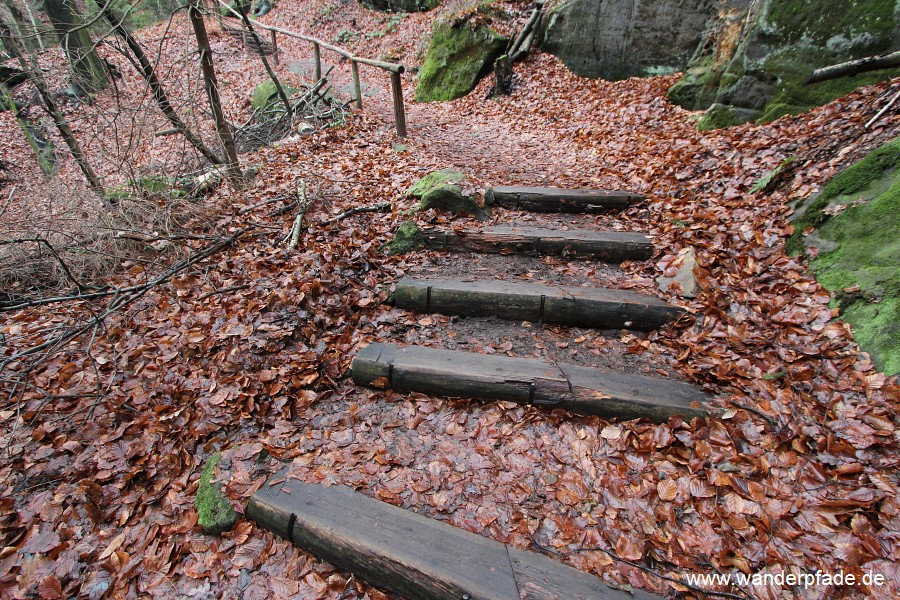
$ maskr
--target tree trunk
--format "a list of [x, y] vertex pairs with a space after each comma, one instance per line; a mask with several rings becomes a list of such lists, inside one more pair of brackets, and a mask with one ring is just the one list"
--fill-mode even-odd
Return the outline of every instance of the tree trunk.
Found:
[[210, 45], [201, 10], [201, 0], [194, 0], [189, 9], [189, 17], [197, 40], [200, 57], [200, 64], [204, 79], [204, 84], [216, 125], [217, 132], [222, 143], [227, 162], [226, 168], [230, 182], [235, 188], [240, 189], [244, 184], [243, 176], [241, 172], [234, 140], [231, 129], [222, 110]]
[[83, 96], [100, 92], [108, 83], [107, 67], [97, 52], [86, 28], [78, 28], [77, 12], [71, 0], [43, 0], [43, 9], [61, 39], [61, 45], [65, 51], [72, 69], [72, 76], [71, 86], [76, 95]]
[[139, 63], [139, 71], [150, 87], [157, 105], [177, 131], [183, 135], [196, 149], [214, 165], [220, 165], [225, 162], [204, 144], [183, 122], [176, 113], [169, 100], [166, 93], [156, 75], [154, 68], [143, 51], [140, 45], [123, 24], [121, 19], [115, 15], [109, 5], [104, 5], [101, 9], [104, 16], [116, 32], [125, 42]]

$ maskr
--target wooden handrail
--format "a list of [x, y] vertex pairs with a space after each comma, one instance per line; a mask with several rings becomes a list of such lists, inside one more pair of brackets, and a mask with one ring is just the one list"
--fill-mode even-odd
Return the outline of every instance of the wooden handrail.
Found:
[[[275, 47], [274, 34], [278, 33], [313, 43], [315, 61], [316, 77], [321, 78], [321, 65], [320, 48], [324, 48], [340, 55], [350, 60], [357, 106], [362, 109], [362, 93], [357, 64], [364, 64], [388, 71], [391, 75], [392, 96], [398, 137], [406, 138], [406, 128], [401, 81], [399, 75], [405, 71], [405, 65], [360, 57], [342, 48], [335, 46], [317, 38], [272, 25], [267, 25], [247, 17], [251, 25], [272, 32], [273, 47]], [[221, 5], [228, 9], [231, 13], [240, 18], [241, 14], [221, 0], [215, 0]]]

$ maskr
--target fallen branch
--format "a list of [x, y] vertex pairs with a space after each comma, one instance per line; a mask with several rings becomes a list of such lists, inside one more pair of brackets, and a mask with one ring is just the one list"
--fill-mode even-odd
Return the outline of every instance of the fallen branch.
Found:
[[114, 296], [114, 300], [110, 303], [110, 307], [116, 309], [137, 299], [136, 295], [141, 296], [150, 289], [167, 281], [175, 275], [202, 260], [217, 253], [232, 244], [255, 226], [251, 225], [243, 228], [231, 236], [221, 239], [183, 260], [179, 261], [162, 274], [147, 283], [123, 288], [111, 288], [89, 293], [58, 296], [11, 303], [0, 303], [0, 313], [65, 302], [82, 301]]
[[900, 91], [898, 91], [888, 103], [888, 104], [881, 109], [872, 119], [865, 124], [864, 128], [867, 129], [880, 119], [883, 114], [887, 112], [900, 97]]
[[814, 70], [805, 81], [807, 85], [838, 78], [852, 76], [857, 74], [876, 70], [900, 67], [900, 51], [893, 52], [864, 58], [829, 66]]
[[298, 211], [294, 221], [290, 235], [290, 240], [288, 248], [292, 250], [298, 246], [302, 230], [302, 224], [308, 205], [306, 190], [306, 181], [301, 179], [298, 189]]
[[335, 223], [357, 214], [364, 213], [378, 212], [391, 207], [390, 202], [382, 202], [374, 205], [353, 208], [330, 218], [321, 221], [321, 225], [327, 225]]

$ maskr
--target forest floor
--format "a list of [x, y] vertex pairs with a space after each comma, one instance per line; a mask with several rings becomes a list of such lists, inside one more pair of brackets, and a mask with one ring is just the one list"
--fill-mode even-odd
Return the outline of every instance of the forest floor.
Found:
[[[671, 595], [697, 593], [680, 584], [692, 573], [816, 572], [884, 575], [882, 585], [720, 588], [734, 597], [900, 596], [900, 388], [875, 370], [803, 262], [784, 253], [792, 202], [809, 196], [839, 170], [897, 135], [897, 112], [864, 129], [900, 80], [863, 89], [804, 115], [701, 134], [694, 114], [668, 103], [664, 94], [677, 76], [609, 82], [576, 77], [553, 57], [537, 52], [516, 66], [513, 94], [489, 101], [489, 80], [457, 102], [413, 104], [414, 72], [404, 74], [409, 138], [395, 138], [387, 75], [364, 68], [365, 108], [349, 113], [344, 123], [240, 157], [261, 168], [249, 190], [222, 188], [196, 211], [197, 235], [243, 233], [233, 243], [105, 318], [104, 325], [35, 364], [24, 387], [25, 360], [5, 365], [0, 440], [0, 597], [384, 598], [389, 597], [245, 520], [219, 538], [198, 528], [193, 500], [204, 461], [215, 451], [227, 451], [227, 495], [242, 506], [265, 479], [284, 465], [304, 481], [338, 484], [517, 547], [551, 549], [556, 558], [614, 584]], [[357, 349], [376, 340], [547, 358], [670, 376], [702, 385], [715, 396], [722, 415], [686, 423], [615, 422], [500, 402], [484, 403], [355, 388], [347, 370]], [[648, 232], [658, 252], [653, 260], [619, 265], [425, 252], [388, 256], [383, 247], [414, 202], [403, 193], [420, 176], [444, 166], [458, 168], [480, 183], [603, 187], [643, 192], [649, 199], [615, 215], [547, 217], [495, 210], [491, 222], [565, 225]], [[697, 251], [698, 298], [665, 297], [692, 315], [654, 333], [580, 330], [416, 314], [385, 305], [390, 285], [407, 274], [483, 273], [490, 278], [611, 285], [661, 296], [655, 281], [687, 246]], [[396, 20], [350, 3], [282, 1], [263, 21], [348, 44], [359, 54], [420, 64], [422, 35], [436, 16], [465, 6], [462, 2]], [[81, 322], [105, 303], [61, 303], [0, 316], [3, 358], [36, 346], [54, 329]], [[238, 42], [210, 25], [226, 108], [235, 123], [247, 118], [249, 94], [264, 73], [255, 58], [242, 56]], [[24, 157], [9, 167], [2, 193], [16, 198], [14, 210], [81, 179], [68, 161], [50, 185]], [[299, 79], [310, 68], [308, 45], [279, 38], [282, 76]], [[298, 250], [285, 247], [299, 181], [306, 181], [311, 201]], [[96, 106], [70, 109], [83, 136], [111, 115], [116, 103], [101, 97]], [[149, 134], [128, 155], [144, 169], [154, 165], [168, 143]], [[133, 261], [109, 277], [121, 286], [146, 282], [157, 266]], [[8, 113], [1, 113], [0, 145], [22, 157], [30, 155]], [[169, 64], [178, 64], [190, 39], [183, 14], [167, 30], [184, 44], [166, 46]], [[322, 221], [343, 210], [390, 201], [390, 212], [360, 214], [331, 225]], [[770, 189], [751, 193], [754, 184], [790, 156], [796, 159]], [[421, 224], [466, 225], [468, 220], [430, 212], [411, 216]], [[338, 63], [331, 77], [338, 91], [349, 81], [349, 65]], [[160, 40], [166, 24], [141, 32], [150, 46]], [[126, 75], [120, 94], [138, 93], [140, 85]], [[181, 252], [203, 247], [197, 238]]]

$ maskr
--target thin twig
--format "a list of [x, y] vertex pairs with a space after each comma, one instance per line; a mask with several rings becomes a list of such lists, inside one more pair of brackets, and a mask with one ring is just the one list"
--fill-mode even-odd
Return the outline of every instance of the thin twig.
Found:
[[335, 223], [354, 215], [364, 213], [378, 212], [391, 207], [391, 203], [386, 201], [373, 205], [353, 208], [330, 218], [321, 221], [321, 225], [327, 225]]
[[779, 421], [757, 409], [738, 402], [734, 400], [730, 400], [729, 402], [736, 407], [745, 410], [754, 414], [765, 420], [777, 431], [784, 426]]
[[864, 128], [867, 129], [877, 121], [884, 113], [888, 111], [891, 107], [900, 97], [900, 91], [898, 91], [889, 102], [889, 103], [880, 110], [870, 121], [865, 124]]

